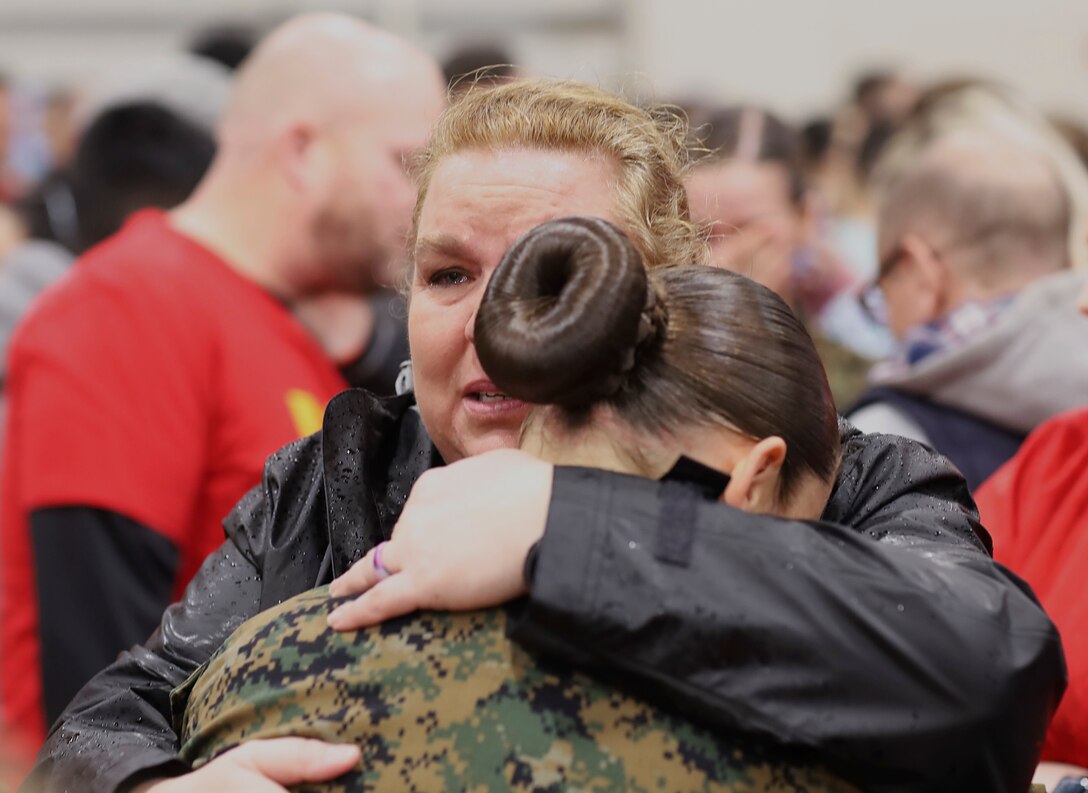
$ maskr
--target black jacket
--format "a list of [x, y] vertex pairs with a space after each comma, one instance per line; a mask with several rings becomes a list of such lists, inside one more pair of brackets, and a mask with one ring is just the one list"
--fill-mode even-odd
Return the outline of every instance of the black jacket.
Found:
[[[529, 595], [511, 629], [515, 640], [615, 674], [692, 718], [814, 749], [823, 763], [870, 791], [1026, 791], [1045, 726], [1064, 688], [1064, 665], [1057, 633], [1025, 585], [989, 558], [963, 480], [947, 462], [919, 445], [891, 436], [864, 436], [845, 425], [843, 469], [821, 522], [806, 523], [744, 513], [697, 497], [687, 488], [589, 469], [557, 468], [546, 531], [536, 554]], [[440, 460], [408, 398], [381, 400], [354, 390], [338, 396], [328, 407], [322, 434], [291, 444], [268, 460], [263, 484], [250, 492], [225, 521], [228, 541], [207, 563], [146, 645], [135, 647], [84, 687], [52, 730], [29, 784], [82, 792], [122, 790], [151, 776], [181, 772], [167, 697], [242, 622], [260, 610], [339, 575], [392, 529], [414, 480]]]

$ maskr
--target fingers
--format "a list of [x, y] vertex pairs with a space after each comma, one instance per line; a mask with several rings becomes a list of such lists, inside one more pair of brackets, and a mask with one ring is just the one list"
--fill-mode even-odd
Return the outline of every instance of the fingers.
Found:
[[[377, 549], [373, 547], [366, 555], [357, 561], [342, 575], [330, 583], [330, 596], [339, 597], [362, 593], [367, 591], [376, 585], [381, 580], [374, 559]], [[382, 543], [382, 566], [391, 573], [399, 571], [400, 567], [396, 563], [397, 552], [393, 542]]]
[[353, 601], [343, 604], [331, 612], [327, 621], [329, 626], [338, 631], [348, 631], [370, 626], [391, 618], [407, 614], [420, 608], [419, 593], [411, 575], [403, 572], [387, 578]]
[[225, 754], [222, 759], [230, 758], [236, 764], [244, 766], [281, 785], [291, 785], [307, 782], [317, 782], [330, 780], [347, 772], [359, 762], [360, 752], [359, 747], [348, 744], [330, 744], [318, 740], [298, 738], [281, 738], [253, 741]]

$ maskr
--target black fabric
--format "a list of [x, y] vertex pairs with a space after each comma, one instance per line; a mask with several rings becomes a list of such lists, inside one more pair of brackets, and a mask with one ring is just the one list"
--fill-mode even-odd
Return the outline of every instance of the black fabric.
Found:
[[681, 455], [674, 466], [660, 479], [664, 482], [676, 482], [688, 484], [694, 487], [707, 498], [714, 500], [722, 497], [731, 480], [731, 476], [723, 472], [693, 460], [685, 455]]
[[820, 762], [866, 791], [904, 793], [974, 790], [1020, 793], [1028, 788], [1044, 731], [1065, 686], [1065, 669], [1058, 633], [1024, 583], [989, 559], [962, 479], [946, 460], [913, 442], [895, 436], [844, 434], [843, 470], [820, 522], [789, 521], [744, 513], [719, 503], [696, 501], [695, 544], [686, 569], [662, 563], [655, 557], [654, 533], [669, 502], [660, 485], [591, 469], [556, 468], [546, 532], [538, 548], [530, 595], [510, 626], [511, 636], [528, 647], [615, 678], [640, 681], [640, 693], [696, 719], [724, 729], [737, 729], [813, 750]]
[[[806, 748], [869, 791], [1024, 790], [1036, 757], [1036, 743], [1063, 687], [1063, 664], [1057, 633], [1024, 584], [989, 559], [976, 532], [981, 531], [963, 480], [944, 459], [911, 442], [889, 436], [864, 436], [844, 425], [842, 472], [820, 524], [741, 513], [724, 505], [696, 498], [694, 546], [687, 569], [656, 560], [652, 536], [659, 530], [663, 483], [587, 469], [557, 469], [529, 598], [518, 605], [512, 634], [527, 645], [618, 675], [692, 718]], [[263, 480], [224, 521], [230, 539], [204, 566], [181, 602], [168, 609], [160, 630], [146, 647], [134, 647], [81, 691], [49, 736], [31, 781], [50, 790], [115, 791], [132, 777], [176, 758], [177, 740], [169, 720], [168, 695], [242, 622], [262, 606], [324, 583], [390, 533], [414, 480], [440, 461], [407, 397], [380, 401], [363, 391], [336, 396], [326, 412], [323, 434], [292, 444], [269, 459]]]
[[150, 528], [117, 513], [88, 507], [59, 507], [34, 510], [29, 515], [37, 587], [43, 699], [47, 724], [52, 723], [84, 684], [115, 660], [120, 651], [146, 640], [157, 627], [170, 600], [176, 577], [179, 554], [174, 544]]
[[661, 490], [664, 506], [659, 515], [658, 530], [654, 539], [655, 557], [662, 561], [682, 566], [689, 564], [694, 543], [696, 510], [694, 502], [698, 497], [715, 500], [721, 497], [730, 481], [729, 475], [681, 455], [677, 462], [659, 481], [665, 483]]
[[371, 297], [370, 301], [374, 323], [368, 345], [360, 356], [341, 367], [341, 372], [347, 382], [353, 387], [364, 388], [379, 396], [392, 396], [395, 392], [395, 385], [401, 363], [409, 358], [409, 351], [407, 331], [407, 308], [402, 297], [394, 292], [382, 292]]
[[965, 412], [913, 394], [886, 387], [875, 387], [864, 393], [850, 411], [852, 413], [872, 404], [885, 403], [907, 415], [920, 426], [936, 450], [947, 457], [962, 473], [971, 491], [975, 490], [998, 468], [1014, 455], [1027, 435], [1013, 431]]

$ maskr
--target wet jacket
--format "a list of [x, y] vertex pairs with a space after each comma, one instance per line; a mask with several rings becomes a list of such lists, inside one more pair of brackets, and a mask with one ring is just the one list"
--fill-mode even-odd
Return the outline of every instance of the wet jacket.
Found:
[[[514, 640], [637, 686], [640, 694], [712, 727], [743, 731], [814, 750], [822, 763], [868, 791], [1025, 791], [1046, 725], [1065, 685], [1059, 636], [1025, 585], [991, 561], [962, 479], [943, 458], [901, 438], [861, 435], [844, 424], [842, 472], [820, 523], [747, 514], [693, 495], [690, 489], [592, 469], [557, 468], [545, 533], [533, 561], [529, 595], [508, 628]], [[145, 779], [184, 771], [170, 719], [169, 696], [246, 618], [310, 588], [326, 583], [390, 533], [415, 479], [440, 460], [407, 397], [384, 400], [353, 390], [336, 397], [327, 410], [322, 434], [289, 445], [268, 460], [263, 484], [246, 496], [224, 523], [229, 539], [205, 564], [183, 598], [166, 612], [160, 629], [145, 646], [134, 647], [83, 689], [51, 731], [30, 784], [47, 782], [47, 790], [115, 791]]]

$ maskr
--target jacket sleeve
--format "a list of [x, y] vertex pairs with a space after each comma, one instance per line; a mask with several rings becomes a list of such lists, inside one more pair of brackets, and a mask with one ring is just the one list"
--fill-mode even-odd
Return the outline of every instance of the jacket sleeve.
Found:
[[46, 724], [52, 723], [84, 684], [116, 658], [118, 650], [142, 641], [153, 631], [171, 600], [171, 589], [176, 576], [178, 554], [175, 546], [155, 530], [114, 512], [90, 507], [59, 507], [32, 511], [29, 517], [37, 591], [41, 675]]
[[690, 489], [586, 469], [557, 469], [546, 531], [535, 555], [529, 597], [510, 631], [514, 639], [630, 683], [689, 717], [813, 750], [822, 763], [868, 791], [1027, 790], [1037, 756], [1039, 739], [1064, 687], [1064, 666], [1058, 635], [1026, 585], [991, 560], [978, 537], [982, 532], [961, 477], [944, 459], [905, 439], [846, 433], [843, 469], [822, 521], [809, 523], [745, 513], [696, 497]]
[[53, 726], [24, 789], [30, 791], [80, 791], [84, 793], [111, 793], [128, 789], [142, 780], [184, 773], [187, 769], [176, 756], [179, 743], [172, 724], [169, 699], [170, 691], [185, 681], [240, 624], [260, 611], [264, 592], [265, 557], [276, 526], [284, 521], [278, 512], [301, 500], [320, 510], [324, 508], [323, 498], [307, 498], [321, 483], [313, 474], [321, 445], [316, 435], [285, 447], [266, 462], [264, 482], [249, 492], [223, 523], [229, 538], [203, 565], [180, 601], [167, 608], [159, 627], [145, 645], [133, 647], [90, 681], [77, 695]]

